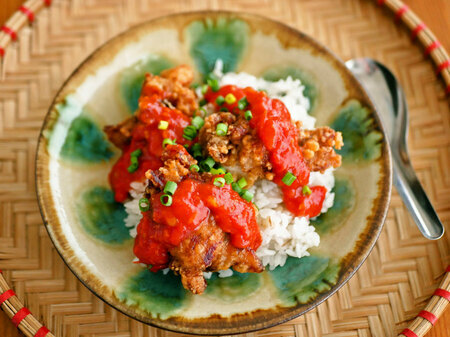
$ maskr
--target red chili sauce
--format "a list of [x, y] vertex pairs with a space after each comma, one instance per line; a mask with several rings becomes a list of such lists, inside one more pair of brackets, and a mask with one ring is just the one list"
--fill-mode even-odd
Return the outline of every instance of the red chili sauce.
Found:
[[162, 193], [152, 195], [151, 201], [153, 212], [143, 212], [143, 218], [139, 224], [137, 230], [138, 234], [135, 241], [134, 253], [141, 263], [152, 265], [152, 271], [166, 268], [169, 261], [169, 249], [178, 245], [213, 215], [218, 226], [225, 232], [230, 234], [231, 244], [238, 248], [249, 248], [256, 250], [260, 245], [262, 240], [256, 220], [255, 208], [251, 203], [241, 198], [238, 193], [232, 190], [228, 184], [222, 187], [217, 187], [211, 182], [204, 183], [189, 178], [179, 183], [173, 197], [171, 206], [164, 206], [160, 200]]
[[[251, 127], [255, 129], [259, 138], [269, 153], [270, 161], [273, 167], [274, 180], [282, 189], [284, 197], [284, 202], [288, 210], [297, 216], [305, 216], [314, 217], [320, 214], [327, 189], [322, 186], [310, 187], [311, 195], [305, 195], [302, 190], [304, 186], [308, 184], [310, 172], [303, 158], [302, 152], [298, 142], [298, 135], [296, 127], [292, 121], [289, 112], [284, 104], [279, 99], [271, 99], [263, 92], [257, 91], [250, 87], [242, 89], [232, 85], [225, 85], [217, 93], [209, 89], [205, 96], [206, 101], [216, 104], [216, 97], [221, 96], [225, 97], [231, 92], [237, 100], [231, 104], [225, 103], [221, 106], [234, 113], [238, 113], [238, 101], [245, 96], [249, 104], [244, 110], [250, 110], [253, 116], [249, 123]], [[284, 185], [282, 179], [288, 171], [297, 177], [290, 186]]]
[[[113, 167], [109, 175], [109, 181], [114, 192], [116, 201], [123, 202], [127, 199], [131, 182], [145, 180], [145, 172], [150, 169], [155, 170], [163, 165], [160, 159], [163, 149], [162, 143], [165, 138], [175, 140], [180, 144], [190, 144], [190, 142], [182, 137], [184, 128], [190, 124], [190, 118], [178, 110], [169, 108], [157, 102], [165, 97], [164, 91], [155, 91], [153, 88], [144, 87], [139, 102], [139, 108], [137, 115], [139, 121], [137, 126], [133, 129], [131, 142], [123, 151], [122, 155]], [[130, 154], [137, 149], [141, 149], [142, 153], [138, 158], [139, 164], [138, 169], [131, 173], [127, 170], [131, 163]], [[163, 130], [158, 130], [159, 121], [168, 121], [169, 125], [167, 129]]]

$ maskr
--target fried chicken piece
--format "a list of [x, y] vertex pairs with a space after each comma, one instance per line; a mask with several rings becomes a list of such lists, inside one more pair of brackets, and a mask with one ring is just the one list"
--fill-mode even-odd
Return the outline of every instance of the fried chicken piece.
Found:
[[132, 131], [138, 122], [138, 119], [134, 116], [133, 116], [116, 125], [112, 126], [105, 126], [104, 131], [107, 135], [108, 139], [118, 148], [122, 149], [129, 144], [132, 135]]
[[338, 168], [341, 164], [341, 156], [336, 153], [334, 149], [340, 149], [343, 145], [342, 134], [328, 127], [321, 127], [313, 130], [299, 129], [299, 144], [302, 150], [306, 163], [311, 171], [319, 171], [323, 173], [325, 170], [331, 167]]
[[[264, 146], [256, 135], [254, 130], [250, 128], [248, 121], [242, 116], [237, 116], [228, 112], [214, 113], [205, 118], [205, 123], [200, 132], [199, 140], [210, 156], [217, 162], [231, 166], [239, 163], [242, 169], [246, 174], [247, 181], [250, 186], [259, 178], [273, 179], [273, 173], [271, 173], [272, 166], [269, 161], [268, 153]], [[227, 135], [221, 136], [217, 135], [216, 128], [218, 123], [224, 123], [228, 125], [228, 130]]]
[[[228, 112], [223, 112], [221, 113], [214, 113], [205, 118], [205, 123], [199, 134], [199, 140], [210, 156], [217, 162], [230, 165], [236, 162], [237, 150], [237, 146], [231, 142], [231, 133], [233, 129], [233, 125], [236, 121], [236, 116]], [[216, 128], [218, 123], [223, 123], [228, 125], [228, 130], [227, 135], [223, 136], [217, 135]]]
[[214, 219], [211, 215], [208, 220], [194, 233], [186, 239], [178, 246], [171, 249], [169, 251], [173, 259], [170, 264], [170, 268], [181, 275], [182, 284], [188, 290], [195, 294], [202, 294], [206, 288], [207, 284], [203, 276], [203, 271], [214, 271], [225, 270], [232, 267], [235, 270], [242, 273], [247, 272], [251, 272], [258, 273], [264, 270], [261, 262], [252, 249], [239, 249], [231, 245], [228, 234], [222, 231], [220, 227], [216, 225]]
[[259, 139], [254, 134], [247, 134], [242, 138], [242, 142], [239, 147], [239, 162], [243, 171], [247, 173], [247, 183], [251, 186], [258, 178], [262, 178], [264, 177], [269, 180], [273, 179], [274, 175], [271, 171], [272, 165], [269, 160], [269, 156], [268, 152]]
[[[239, 272], [261, 272], [265, 269], [253, 250], [249, 249], [239, 249], [233, 246], [230, 242], [229, 234], [224, 232], [216, 223], [213, 216], [209, 216], [208, 220], [203, 223], [199, 228], [177, 246], [170, 249], [169, 252], [172, 258], [169, 267], [180, 274], [184, 288], [196, 294], [203, 293], [207, 285], [203, 275], [203, 271], [215, 271], [224, 270], [232, 267]], [[208, 173], [199, 173], [190, 171], [188, 167], [198, 162], [180, 145], [167, 145], [161, 157], [164, 164], [160, 169], [146, 172], [146, 176], [149, 180], [149, 185], [146, 191], [147, 194], [157, 193], [162, 190], [168, 180], [178, 182], [187, 177], [203, 181], [210, 181], [212, 176]]]
[[194, 91], [189, 86], [195, 76], [192, 69], [186, 65], [182, 65], [164, 71], [158, 76], [150, 74], [146, 74], [146, 76], [141, 95], [146, 96], [150, 96], [155, 93], [164, 93], [164, 99], [162, 103], [170, 107], [174, 107], [190, 117], [198, 108], [198, 102]]
[[146, 177], [155, 188], [163, 189], [167, 181], [180, 182], [183, 177], [190, 175], [198, 178], [198, 174], [189, 170], [191, 165], [197, 164], [197, 162], [187, 151], [184, 147], [178, 144], [173, 145], [169, 144], [165, 148], [162, 154], [161, 159], [164, 165], [157, 170], [150, 170], [145, 173]]

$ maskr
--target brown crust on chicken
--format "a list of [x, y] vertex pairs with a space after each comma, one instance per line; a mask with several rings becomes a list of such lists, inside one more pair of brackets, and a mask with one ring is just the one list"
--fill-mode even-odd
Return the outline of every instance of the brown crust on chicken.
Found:
[[[182, 284], [188, 290], [195, 294], [202, 294], [206, 288], [207, 284], [203, 276], [203, 271], [214, 271], [225, 270], [232, 267], [239, 272], [261, 272], [265, 269], [253, 250], [236, 248], [230, 242], [229, 234], [225, 233], [215, 222], [211, 215], [197, 230], [175, 247], [171, 248], [169, 252], [172, 257], [169, 267], [181, 275]], [[180, 145], [166, 145], [161, 158], [164, 164], [160, 169], [146, 172], [146, 177], [150, 180], [146, 192], [148, 194], [157, 193], [163, 189], [167, 180], [178, 182], [187, 177], [203, 181], [209, 181], [212, 176], [208, 173], [197, 173], [189, 170], [190, 166], [198, 162]]]
[[198, 163], [187, 151], [184, 147], [178, 144], [173, 145], [169, 144], [165, 148], [162, 154], [161, 159], [164, 164], [157, 170], [150, 170], [145, 173], [146, 177], [154, 188], [159, 189], [163, 189], [167, 181], [180, 182], [185, 177], [189, 175], [198, 178], [198, 174], [190, 171], [190, 166]]
[[342, 134], [328, 127], [319, 127], [319, 128], [312, 130], [299, 129], [299, 144], [302, 150], [305, 161], [311, 171], [319, 171], [323, 173], [325, 170], [331, 167], [336, 168], [341, 165], [341, 156], [336, 153], [334, 149], [340, 149], [343, 145]]
[[[267, 151], [257, 136], [254, 130], [250, 128], [248, 121], [241, 115], [237, 116], [228, 112], [222, 112], [220, 113], [214, 113], [205, 118], [205, 123], [199, 134], [199, 140], [205, 149], [208, 155], [212, 157], [215, 161], [225, 165], [231, 166], [240, 163], [241, 168], [246, 174], [247, 181], [250, 187], [258, 178], [274, 179], [271, 171], [272, 165], [270, 164]], [[228, 125], [228, 131], [226, 136], [217, 136], [216, 129], [218, 123], [223, 123]]]
[[112, 126], [105, 126], [104, 131], [107, 135], [108, 139], [117, 147], [121, 149], [128, 145], [131, 139], [133, 129], [138, 122], [138, 119], [134, 116], [133, 116], [116, 125]]
[[207, 284], [203, 276], [203, 271], [214, 271], [225, 270], [231, 268], [241, 273], [248, 272], [259, 273], [265, 269], [253, 250], [249, 249], [240, 249], [231, 245], [229, 241], [229, 235], [216, 225], [214, 219], [211, 215], [208, 220], [192, 235], [180, 243], [180, 245], [169, 250], [173, 259], [170, 264], [170, 268], [181, 275], [182, 284], [188, 290], [195, 294], [202, 294], [206, 288]]
[[189, 86], [194, 77], [193, 69], [186, 65], [182, 65], [164, 71], [158, 76], [147, 73], [142, 91], [142, 96], [149, 92], [164, 92], [165, 94], [164, 104], [176, 108], [188, 116], [192, 116], [194, 112], [198, 109], [198, 105], [197, 98], [194, 91]]

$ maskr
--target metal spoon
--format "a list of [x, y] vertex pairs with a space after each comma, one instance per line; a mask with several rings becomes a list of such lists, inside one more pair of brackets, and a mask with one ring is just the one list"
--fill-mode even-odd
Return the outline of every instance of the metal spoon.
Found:
[[410, 162], [406, 143], [408, 128], [408, 109], [403, 90], [394, 76], [385, 66], [374, 60], [367, 58], [359, 58], [347, 61], [346, 66], [360, 82], [372, 100], [378, 112], [387, 135], [393, 157], [394, 183], [405, 204], [421, 232], [426, 238], [434, 240], [440, 238], [444, 232], [444, 228], [418, 179]]

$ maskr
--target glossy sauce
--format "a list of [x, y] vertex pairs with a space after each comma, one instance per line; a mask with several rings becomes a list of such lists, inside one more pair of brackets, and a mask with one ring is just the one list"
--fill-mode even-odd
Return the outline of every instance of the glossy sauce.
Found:
[[[279, 99], [271, 99], [263, 92], [257, 91], [249, 87], [244, 89], [239, 88], [233, 85], [227, 85], [220, 88], [219, 92], [212, 92], [210, 88], [205, 97], [207, 101], [215, 104], [216, 98], [220, 95], [224, 97], [231, 92], [236, 98], [236, 102], [232, 104], [224, 104], [220, 107], [226, 107], [230, 112], [238, 113], [238, 100], [245, 96], [249, 104], [245, 109], [251, 111], [253, 117], [248, 124], [255, 129], [259, 138], [269, 153], [269, 159], [273, 167], [274, 180], [282, 189], [286, 208], [297, 216], [305, 216], [314, 217], [320, 214], [325, 197], [326, 189], [321, 186], [310, 188], [312, 193], [308, 196], [302, 193], [303, 186], [308, 184], [310, 172], [303, 158], [302, 152], [298, 142], [298, 135], [296, 127], [292, 121], [289, 112], [284, 104]], [[288, 171], [298, 178], [289, 186], [285, 185], [281, 180]]]
[[[143, 91], [147, 96], [143, 96], [139, 99], [138, 124], [133, 130], [131, 142], [123, 151], [122, 155], [113, 167], [109, 175], [109, 182], [115, 194], [116, 201], [123, 202], [127, 199], [131, 182], [145, 180], [145, 172], [150, 169], [154, 170], [159, 168], [162, 164], [160, 159], [163, 149], [162, 143], [165, 138], [174, 139], [180, 144], [190, 144], [190, 141], [185, 140], [182, 136], [183, 130], [190, 122], [191, 119], [178, 110], [169, 108], [161, 105], [158, 101], [166, 96], [163, 92], [151, 92], [144, 87]], [[135, 172], [131, 173], [127, 170], [130, 165], [130, 154], [137, 149], [141, 149], [142, 155], [138, 158], [139, 166]], [[159, 130], [158, 125], [161, 120], [168, 121], [170, 126], [165, 130]]]
[[171, 206], [163, 206], [160, 201], [161, 193], [152, 195], [151, 203], [153, 211], [143, 212], [143, 218], [138, 226], [134, 249], [134, 253], [141, 263], [152, 265], [152, 272], [167, 267], [169, 260], [169, 248], [177, 246], [193, 232], [199, 228], [212, 215], [218, 226], [225, 232], [230, 234], [230, 240], [232, 245], [238, 248], [249, 248], [255, 250], [261, 245], [262, 239], [256, 220], [256, 213], [253, 204], [241, 198], [237, 192], [233, 191], [229, 184], [219, 188], [211, 182], [204, 183], [193, 179], [186, 179], [179, 183], [173, 197], [173, 202]]

